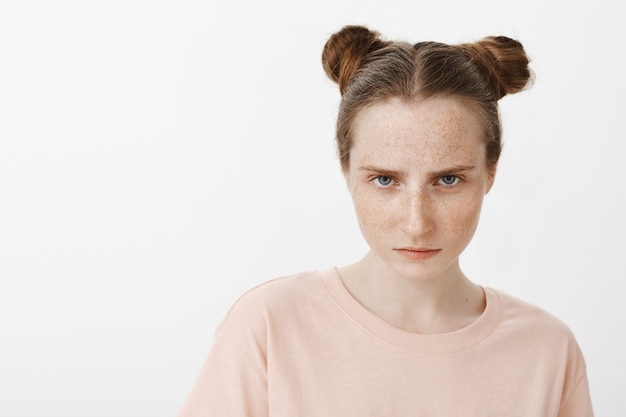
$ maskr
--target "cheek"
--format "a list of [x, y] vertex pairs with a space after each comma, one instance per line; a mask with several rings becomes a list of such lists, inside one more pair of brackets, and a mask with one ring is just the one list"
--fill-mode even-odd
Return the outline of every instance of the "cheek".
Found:
[[482, 196], [462, 199], [454, 202], [453, 207], [448, 207], [438, 212], [443, 215], [440, 219], [440, 225], [451, 232], [461, 241], [470, 239], [473, 235], [477, 227], [480, 215], [482, 204]]
[[393, 205], [381, 198], [364, 192], [357, 192], [357, 189], [353, 194], [353, 202], [358, 222], [364, 235], [377, 235], [382, 234], [387, 231], [393, 226], [395, 217], [394, 212]]

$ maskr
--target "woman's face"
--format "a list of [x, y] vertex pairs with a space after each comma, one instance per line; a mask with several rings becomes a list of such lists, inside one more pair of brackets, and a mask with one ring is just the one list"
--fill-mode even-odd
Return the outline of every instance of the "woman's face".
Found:
[[406, 278], [422, 280], [436, 278], [458, 270], [458, 257], [471, 240], [477, 226], [483, 198], [493, 183], [493, 170], [487, 170], [483, 129], [478, 117], [459, 100], [452, 98], [433, 98], [428, 100], [407, 103], [395, 98], [363, 109], [355, 120], [353, 128], [353, 145], [350, 153], [349, 168], [344, 174], [352, 197], [361, 230], [377, 262], [381, 262], [393, 272]]

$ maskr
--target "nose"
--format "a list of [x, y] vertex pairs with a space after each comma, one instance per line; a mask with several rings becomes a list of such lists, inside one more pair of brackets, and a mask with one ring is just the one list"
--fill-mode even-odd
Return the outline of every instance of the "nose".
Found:
[[433, 203], [431, 197], [426, 193], [419, 191], [415, 191], [408, 194], [405, 204], [404, 211], [405, 215], [404, 222], [404, 228], [405, 232], [413, 237], [417, 237], [427, 233], [432, 230], [434, 226], [433, 217]]

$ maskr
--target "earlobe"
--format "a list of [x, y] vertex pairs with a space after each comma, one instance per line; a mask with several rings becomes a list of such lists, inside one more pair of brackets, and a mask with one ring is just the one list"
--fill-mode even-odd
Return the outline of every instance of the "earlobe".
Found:
[[342, 174], [346, 185], [348, 189], [349, 190], [350, 190], [350, 186], [349, 171], [347, 170], [342, 170]]
[[489, 170], [487, 174], [487, 182], [485, 192], [485, 194], [489, 193], [494, 183], [495, 179], [496, 170], [495, 167], [494, 168]]
[[351, 177], [348, 170], [344, 171], [343, 170], [343, 175], [346, 187], [347, 190], [352, 199], [354, 199], [354, 195], [353, 182], [351, 181]]

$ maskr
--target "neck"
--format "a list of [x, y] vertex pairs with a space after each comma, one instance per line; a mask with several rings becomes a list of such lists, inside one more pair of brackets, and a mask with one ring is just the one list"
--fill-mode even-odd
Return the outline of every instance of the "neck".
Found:
[[485, 306], [484, 294], [481, 288], [467, 279], [460, 269], [458, 259], [439, 275], [425, 278], [408, 278], [397, 274], [372, 253], [368, 253], [365, 257], [355, 264], [339, 269], [339, 273], [348, 291], [366, 308], [384, 320], [397, 327], [407, 331], [419, 333], [443, 333], [457, 330], [468, 325], [480, 316]]

